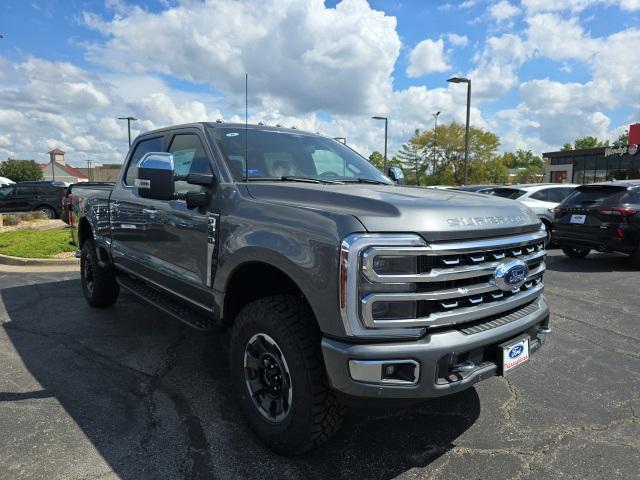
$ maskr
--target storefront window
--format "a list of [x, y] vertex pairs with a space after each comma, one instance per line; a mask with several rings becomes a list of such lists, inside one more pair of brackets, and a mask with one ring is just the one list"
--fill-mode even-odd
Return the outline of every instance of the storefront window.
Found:
[[595, 160], [595, 169], [594, 182], [602, 182], [606, 180], [607, 174], [607, 159], [602, 155], [598, 155]]

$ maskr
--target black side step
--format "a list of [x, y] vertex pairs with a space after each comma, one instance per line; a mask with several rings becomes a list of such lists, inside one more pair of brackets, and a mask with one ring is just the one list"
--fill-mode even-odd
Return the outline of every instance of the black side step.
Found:
[[121, 274], [117, 276], [117, 280], [121, 287], [125, 289], [137, 297], [149, 303], [168, 314], [198, 330], [205, 331], [222, 331], [223, 329], [215, 319], [210, 318], [187, 306], [174, 300], [167, 295], [141, 281], [135, 279], [125, 274]]

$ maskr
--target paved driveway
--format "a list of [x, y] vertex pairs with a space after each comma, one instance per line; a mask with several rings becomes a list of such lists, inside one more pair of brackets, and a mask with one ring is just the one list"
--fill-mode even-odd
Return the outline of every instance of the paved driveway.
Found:
[[352, 410], [340, 434], [322, 449], [294, 459], [277, 456], [264, 448], [245, 426], [230, 390], [224, 337], [198, 334], [124, 294], [114, 308], [102, 311], [90, 309], [82, 297], [76, 272], [0, 273], [0, 478], [127, 478], [289, 478], [293, 479], [438, 478], [577, 478], [637, 478], [640, 467], [640, 273], [631, 269], [625, 257], [595, 254], [584, 261], [569, 260], [557, 252], [550, 253], [545, 292], [553, 310], [553, 336], [531, 363], [508, 378], [492, 378], [465, 392], [408, 409]]

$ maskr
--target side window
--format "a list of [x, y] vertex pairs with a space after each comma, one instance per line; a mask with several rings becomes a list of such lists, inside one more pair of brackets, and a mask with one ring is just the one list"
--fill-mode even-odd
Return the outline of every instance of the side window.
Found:
[[13, 192], [15, 188], [14, 186], [5, 186], [1, 188], [0, 189], [0, 199], [7, 199]]
[[549, 200], [548, 199], [548, 191], [547, 189], [543, 189], [536, 192], [531, 195], [530, 198], [535, 200], [544, 201], [551, 201]]
[[560, 203], [574, 190], [570, 188], [552, 188], [548, 190], [548, 202]]
[[[178, 134], [173, 137], [169, 151], [174, 157], [174, 162], [176, 174], [181, 175], [186, 175], [190, 173], [210, 174], [211, 170], [208, 157], [199, 136], [195, 134]], [[183, 181], [177, 181], [175, 185], [175, 189], [177, 193], [185, 193], [189, 191], [200, 191], [202, 187], [189, 184]]]
[[137, 163], [146, 153], [153, 152], [161, 152], [162, 150], [161, 137], [141, 141], [138, 143], [129, 162], [124, 183], [130, 186], [134, 186], [134, 181], [137, 177]]
[[35, 189], [31, 186], [17, 186], [16, 189], [15, 195], [24, 196], [28, 196], [33, 195], [33, 189]]

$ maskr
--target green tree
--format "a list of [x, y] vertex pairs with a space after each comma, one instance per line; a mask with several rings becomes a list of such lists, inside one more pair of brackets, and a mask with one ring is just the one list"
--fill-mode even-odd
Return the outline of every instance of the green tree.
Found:
[[384, 166], [384, 157], [380, 152], [376, 151], [375, 151], [370, 154], [369, 159], [370, 163], [377, 168], [382, 171]]
[[568, 151], [573, 150], [573, 145], [570, 143], [566, 143], [562, 146], [561, 151]]
[[620, 147], [625, 147], [628, 145], [629, 141], [629, 135], [628, 131], [625, 131], [625, 133], [619, 135], [617, 139], [613, 142], [613, 147], [619, 148]]
[[586, 136], [576, 139], [574, 142], [574, 147], [576, 150], [580, 149], [584, 149], [600, 147], [609, 147], [609, 141], [598, 141], [597, 137], [591, 136]]
[[0, 176], [8, 178], [16, 182], [30, 180], [41, 180], [43, 176], [42, 172], [34, 160], [26, 160], [8, 159], [0, 164]]
[[503, 184], [507, 182], [509, 177], [509, 168], [505, 164], [502, 157], [496, 156], [486, 162], [486, 176], [489, 183], [496, 184]]
[[516, 152], [505, 152], [502, 156], [503, 163], [506, 167], [511, 169], [520, 168], [526, 168], [533, 166], [544, 168], [544, 162], [541, 157], [535, 155], [529, 150], [518, 149]]
[[[415, 130], [414, 136], [407, 142], [401, 146], [395, 158], [400, 161], [402, 167], [405, 171], [405, 175], [407, 184], [419, 185], [421, 184], [420, 180], [424, 173], [423, 146], [415, 141], [420, 135], [419, 130]], [[410, 170], [412, 174], [406, 174]]]
[[[438, 125], [437, 132], [437, 160], [433, 161], [432, 149], [433, 145], [433, 130], [429, 130], [415, 136], [411, 141], [424, 148], [432, 160], [430, 178], [426, 179], [428, 184], [462, 184], [464, 177], [465, 125], [453, 122], [449, 124]], [[487, 181], [484, 177], [487, 171], [484, 167], [485, 163], [495, 157], [498, 148], [500, 144], [498, 136], [491, 132], [471, 126], [469, 134], [469, 160], [468, 169], [469, 173], [468, 184], [473, 180], [479, 183]]]

